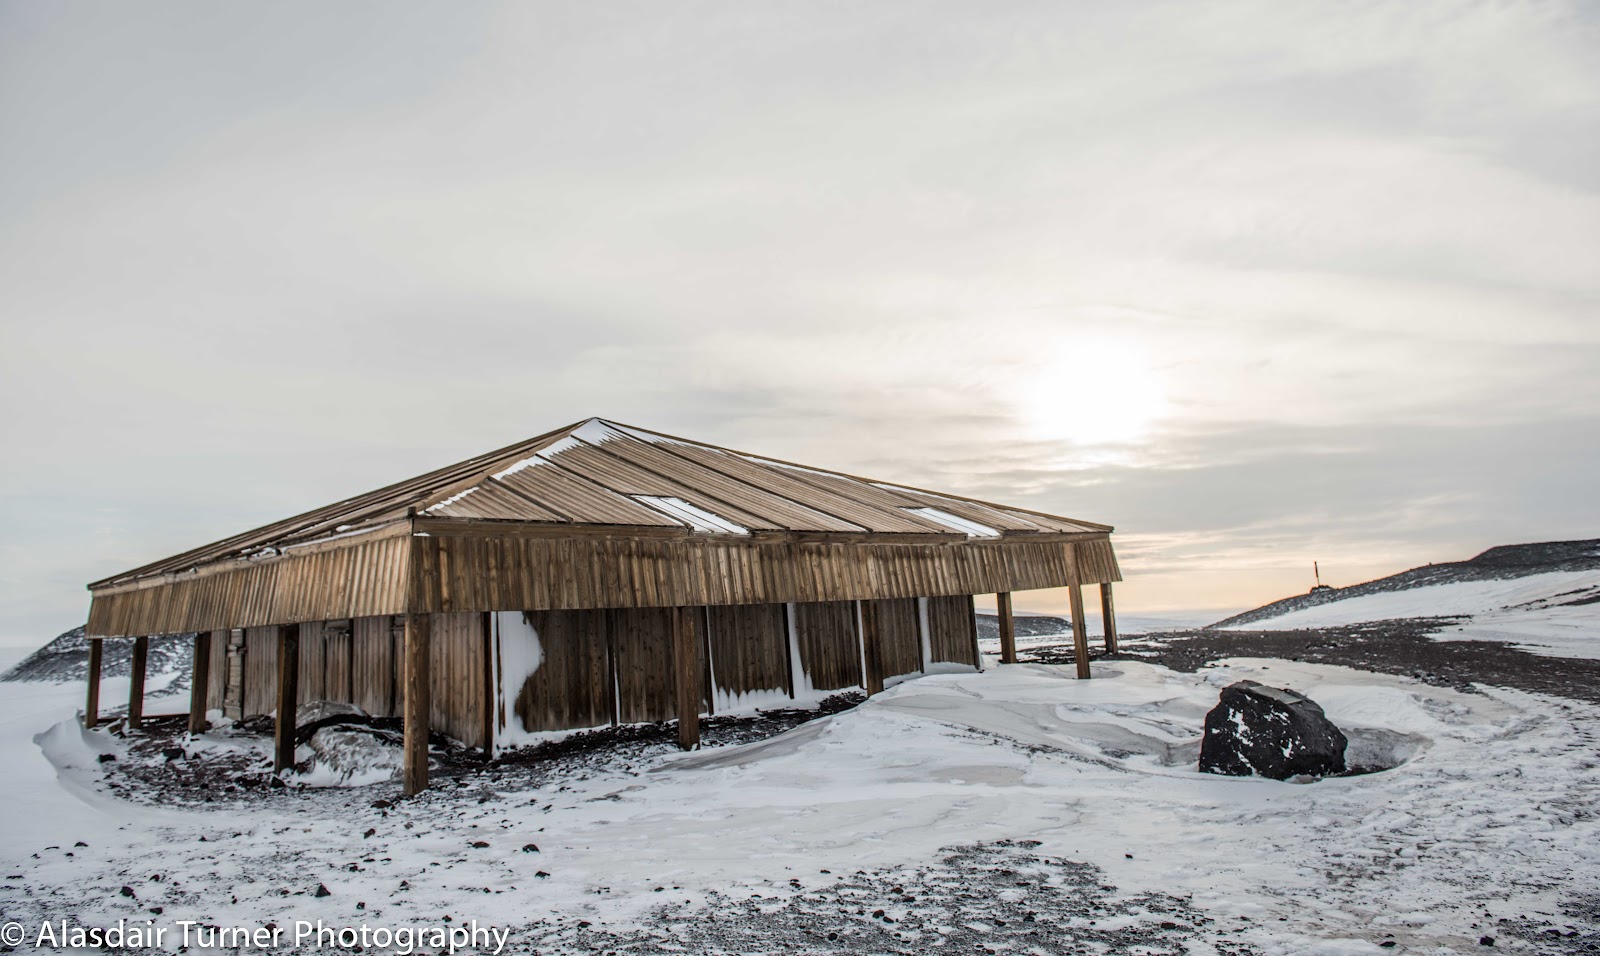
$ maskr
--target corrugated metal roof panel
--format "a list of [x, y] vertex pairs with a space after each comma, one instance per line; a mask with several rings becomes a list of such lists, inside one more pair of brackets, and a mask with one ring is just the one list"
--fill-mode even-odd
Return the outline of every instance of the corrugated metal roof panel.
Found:
[[484, 478], [480, 482], [443, 499], [439, 502], [419, 510], [419, 514], [441, 517], [474, 518], [478, 519], [562, 522], [567, 520], [560, 514], [542, 506], [492, 478]]
[[751, 483], [709, 468], [699, 462], [674, 454], [666, 448], [633, 438], [617, 431], [596, 447], [631, 464], [672, 481], [683, 487], [692, 488], [741, 510], [768, 520], [778, 527], [799, 531], [863, 532], [869, 528], [827, 514], [764, 486], [771, 483]]
[[676, 497], [753, 530], [781, 530], [782, 526], [773, 521], [732, 506], [700, 490], [668, 479], [639, 467], [606, 451], [601, 447], [578, 440], [571, 440], [540, 453], [541, 457], [623, 495], [642, 495]]
[[879, 487], [910, 499], [917, 505], [932, 507], [982, 525], [1005, 531], [1021, 531], [1036, 532], [1048, 529], [1036, 522], [1030, 521], [1017, 514], [990, 507], [978, 502], [929, 493], [916, 489], [884, 483], [874, 483], [874, 487]]
[[507, 473], [499, 480], [517, 492], [533, 499], [569, 520], [580, 523], [678, 527], [683, 525], [656, 511], [571, 474], [541, 458], [538, 463]]
[[900, 508], [874, 506], [848, 496], [795, 479], [784, 469], [713, 447], [683, 443], [664, 443], [658, 446], [662, 453], [686, 458], [708, 469], [759, 487], [818, 512], [832, 515], [872, 532], [903, 533], [934, 533], [948, 531], [907, 516]]

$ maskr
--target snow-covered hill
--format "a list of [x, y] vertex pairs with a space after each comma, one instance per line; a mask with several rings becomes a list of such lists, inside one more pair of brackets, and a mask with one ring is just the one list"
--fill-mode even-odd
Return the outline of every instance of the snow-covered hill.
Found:
[[1600, 658], [1600, 539], [1498, 547], [1467, 561], [1427, 566], [1368, 583], [1286, 599], [1214, 624], [1213, 629], [1279, 630], [1312, 629], [1390, 620], [1440, 619], [1436, 639], [1491, 640], [1510, 643], [1531, 652], [1564, 657]]
[[[24, 659], [0, 677], [0, 681], [43, 681], [80, 683], [85, 680], [87, 672], [88, 646], [84, 627], [80, 626], [62, 634]], [[192, 634], [155, 636], [150, 639], [146, 674], [151, 677], [168, 673], [189, 671], [193, 651], [193, 638]], [[128, 676], [131, 671], [132, 642], [127, 640], [106, 640], [102, 648], [102, 677]]]

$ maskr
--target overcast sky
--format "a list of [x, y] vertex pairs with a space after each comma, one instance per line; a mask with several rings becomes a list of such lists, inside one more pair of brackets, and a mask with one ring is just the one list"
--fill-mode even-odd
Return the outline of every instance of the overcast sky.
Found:
[[[38, 643], [84, 619], [89, 580], [593, 415], [781, 457], [1115, 524], [1126, 577], [1118, 607], [1138, 611], [1245, 608], [1309, 587], [1313, 559], [1340, 585], [1514, 541], [1600, 536], [1600, 31], [1594, 5], [1551, 3], [518, 3], [0, 2], [0, 643]], [[1018, 605], [1050, 610], [1062, 596], [1046, 591]]]

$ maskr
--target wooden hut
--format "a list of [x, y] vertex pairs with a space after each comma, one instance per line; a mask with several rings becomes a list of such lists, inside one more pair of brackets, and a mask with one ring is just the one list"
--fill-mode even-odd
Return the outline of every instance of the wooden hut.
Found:
[[406, 792], [427, 786], [429, 729], [486, 749], [519, 732], [677, 719], [681, 745], [697, 746], [699, 716], [741, 696], [862, 687], [872, 694], [894, 679], [951, 666], [979, 667], [972, 595], [998, 594], [1003, 662], [1015, 662], [1010, 591], [1068, 586], [1080, 678], [1089, 676], [1080, 585], [1100, 584], [1108, 650], [1116, 647], [1110, 583], [1120, 579], [1108, 526], [820, 470], [591, 418], [584, 422], [93, 583], [88, 633], [92, 640], [87, 723], [97, 720], [100, 639], [135, 640], [129, 723], [140, 722], [147, 636], [196, 632], [190, 729], [204, 729], [211, 708], [235, 718], [277, 714], [277, 767], [292, 765], [295, 704], [316, 700], [346, 701], [405, 721]]

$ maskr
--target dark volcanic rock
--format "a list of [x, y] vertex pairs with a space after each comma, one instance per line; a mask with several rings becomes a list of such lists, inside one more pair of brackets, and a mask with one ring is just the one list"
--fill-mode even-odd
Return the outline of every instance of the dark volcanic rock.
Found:
[[1319, 705], [1295, 691], [1265, 686], [1246, 679], [1223, 688], [1219, 704], [1206, 715], [1199, 765], [1201, 772], [1238, 776], [1256, 775], [1281, 780], [1297, 775], [1328, 776], [1345, 772], [1346, 736], [1327, 718]]

